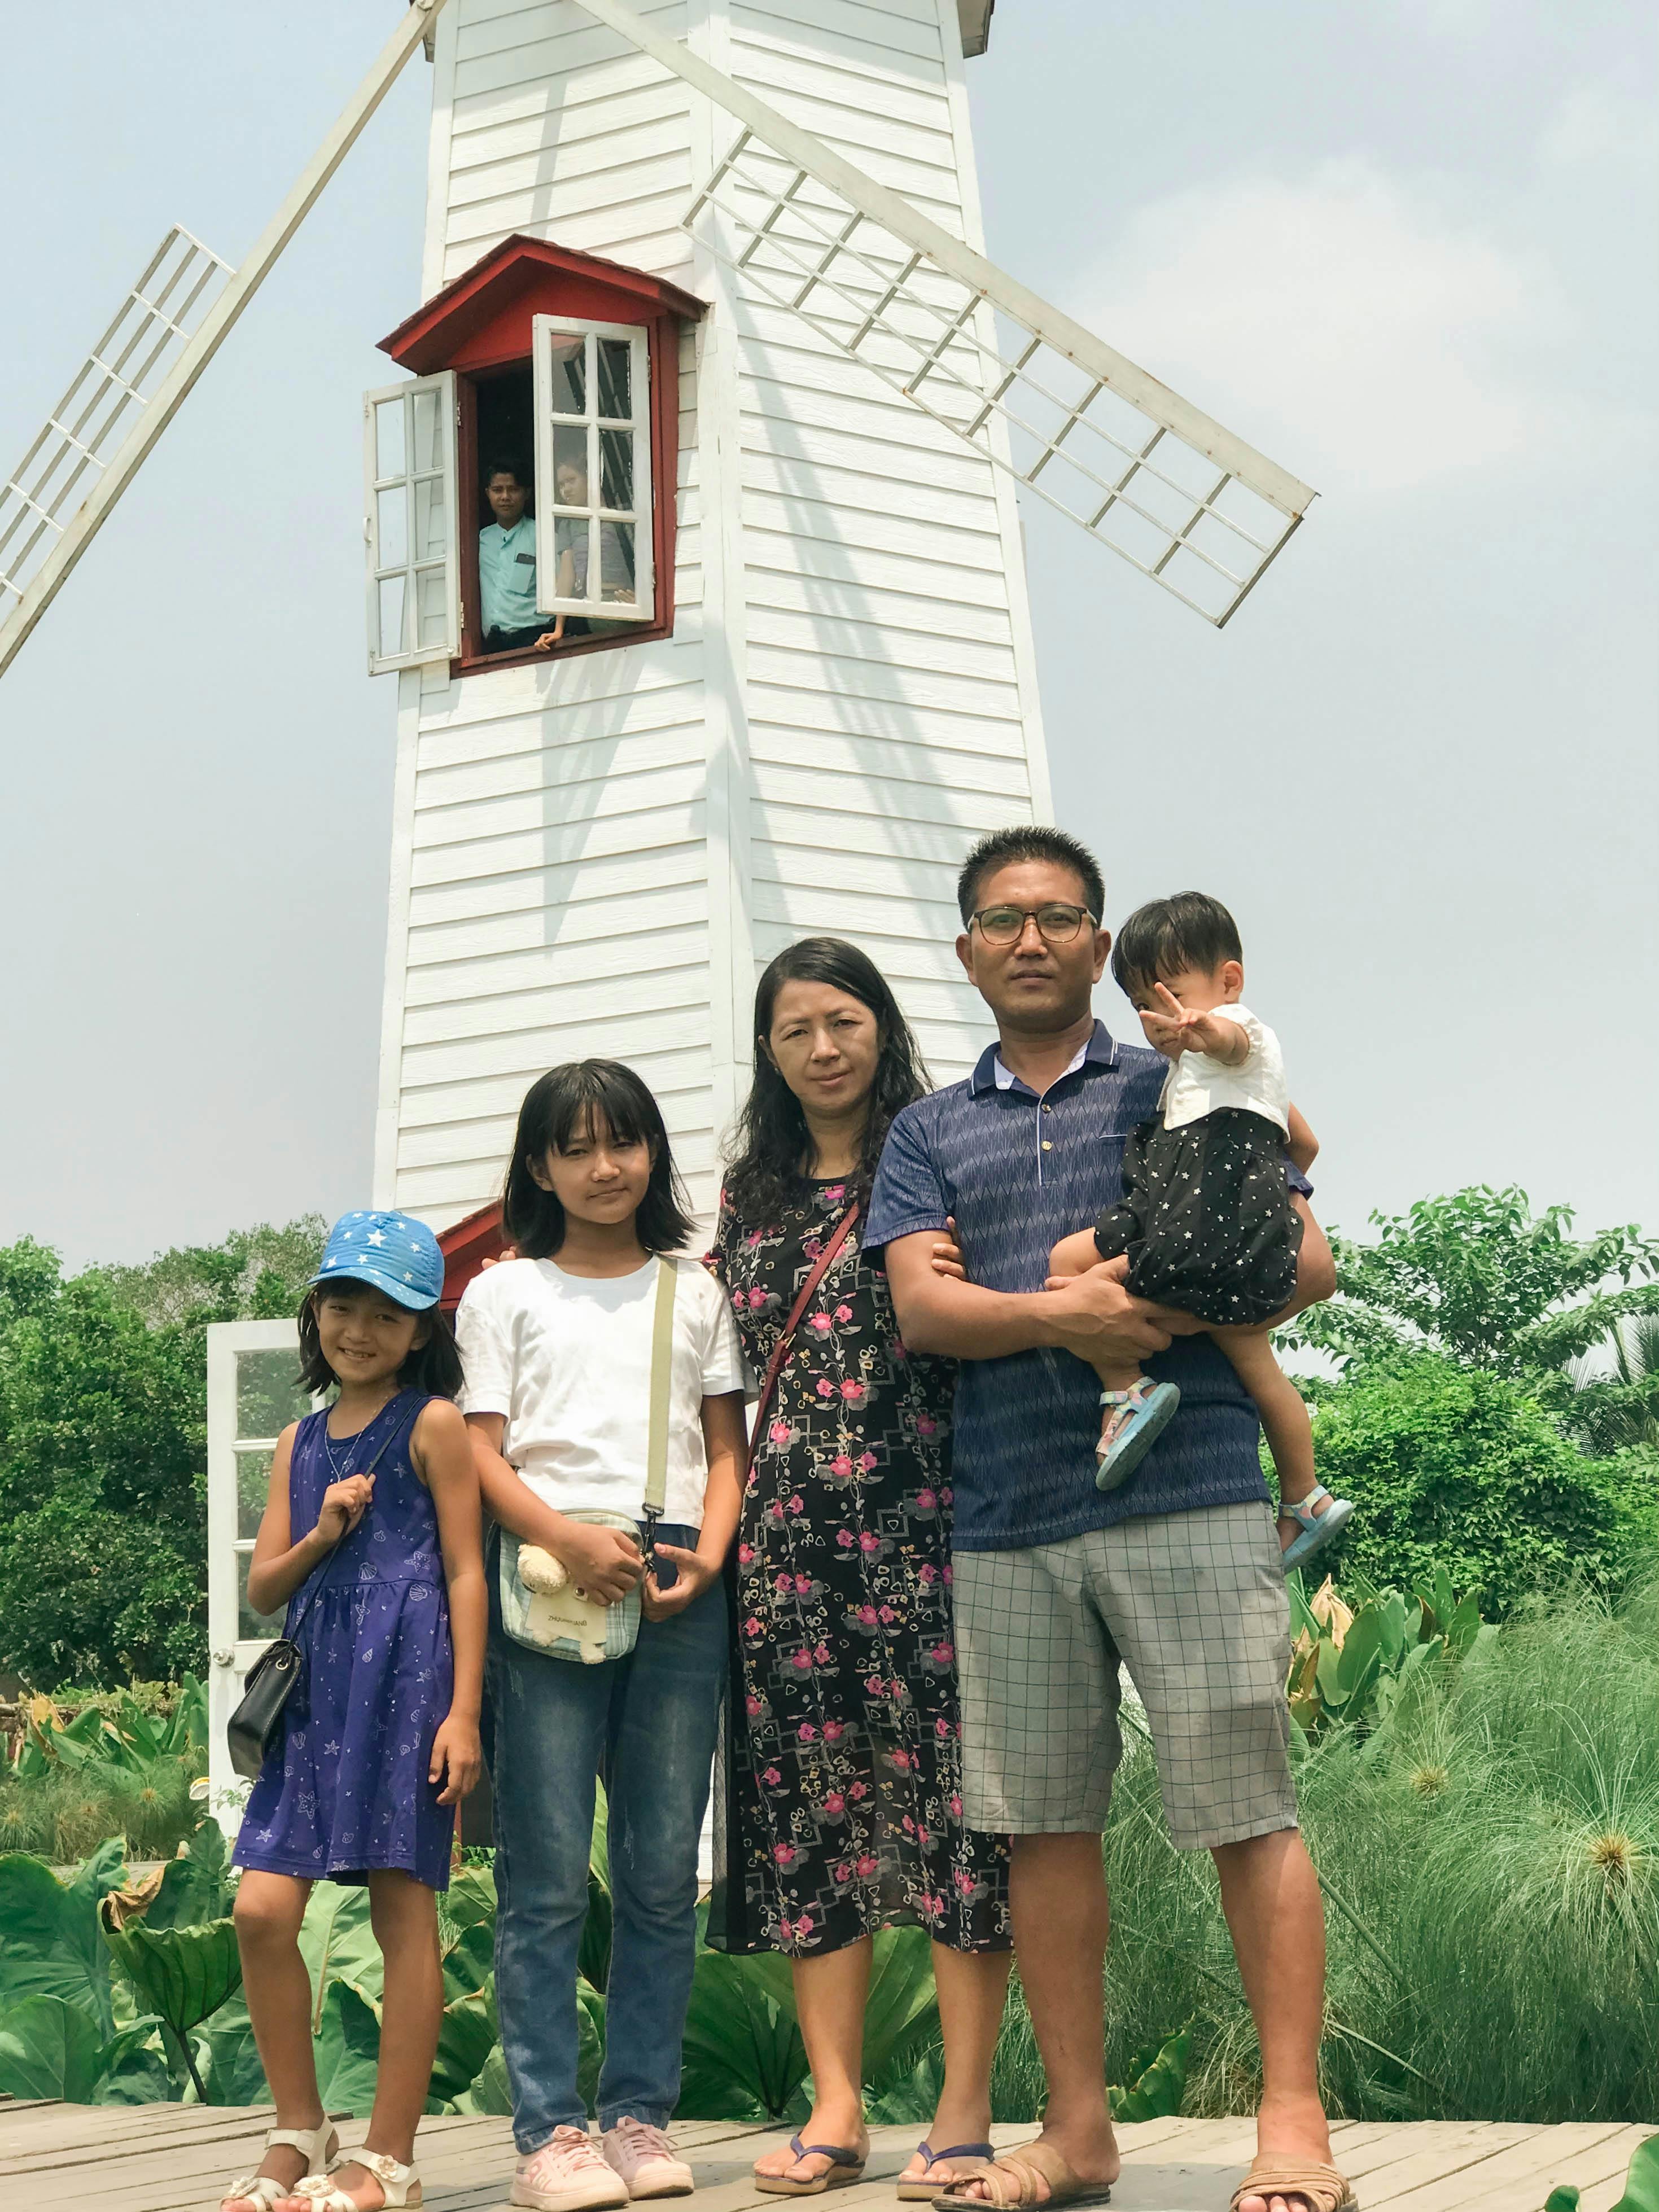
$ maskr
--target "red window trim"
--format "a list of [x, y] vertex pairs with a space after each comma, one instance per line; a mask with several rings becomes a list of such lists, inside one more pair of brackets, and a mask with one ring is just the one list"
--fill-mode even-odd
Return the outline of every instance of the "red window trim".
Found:
[[[460, 533], [460, 593], [463, 612], [461, 653], [449, 662], [451, 676], [523, 665], [545, 665], [556, 660], [669, 637], [673, 629], [678, 495], [680, 322], [677, 316], [667, 314], [633, 320], [647, 331], [651, 398], [652, 524], [656, 611], [653, 618], [611, 635], [574, 641], [544, 653], [535, 649], [490, 655], [483, 653], [477, 527], [469, 524]], [[459, 413], [458, 465], [463, 517], [474, 514], [480, 471], [474, 382], [507, 368], [531, 368], [530, 356], [511, 354], [499, 360], [471, 362], [456, 370]]]

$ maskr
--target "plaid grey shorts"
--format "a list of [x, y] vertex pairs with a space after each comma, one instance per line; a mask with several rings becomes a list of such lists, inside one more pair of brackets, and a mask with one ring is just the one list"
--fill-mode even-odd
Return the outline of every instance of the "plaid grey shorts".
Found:
[[1125, 1662], [1146, 1712], [1170, 1832], [1179, 1848], [1208, 1848], [1298, 1825], [1288, 1757], [1289, 1719], [1284, 1687], [1289, 1657], [1288, 1610], [1275, 1523], [1266, 1504], [1247, 1503], [1130, 1520], [1055, 1543], [1010, 1551], [957, 1553], [954, 1561], [955, 1631], [962, 1712], [964, 1825], [977, 1831], [1007, 1834], [1076, 1832], [1103, 1828], [1121, 1752], [1119, 1662]]

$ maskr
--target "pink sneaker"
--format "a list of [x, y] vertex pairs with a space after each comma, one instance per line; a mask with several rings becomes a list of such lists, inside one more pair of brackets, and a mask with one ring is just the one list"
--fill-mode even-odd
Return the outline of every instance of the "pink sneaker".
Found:
[[599, 2148], [608, 2166], [622, 2179], [629, 2198], [638, 2200], [690, 2194], [695, 2190], [695, 2179], [690, 2166], [679, 2158], [669, 2136], [660, 2129], [625, 2116], [599, 2138]]
[[518, 2160], [509, 2197], [511, 2205], [534, 2209], [532, 2212], [599, 2212], [599, 2208], [618, 2208], [628, 2203], [629, 2189], [585, 2130], [566, 2124], [556, 2129], [548, 2142], [534, 2153]]

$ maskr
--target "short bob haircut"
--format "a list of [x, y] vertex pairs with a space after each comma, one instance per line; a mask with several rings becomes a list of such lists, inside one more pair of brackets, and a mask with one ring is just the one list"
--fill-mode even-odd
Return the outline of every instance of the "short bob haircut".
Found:
[[643, 1249], [655, 1255], [678, 1251], [690, 1236], [694, 1224], [673, 1159], [663, 1116], [652, 1092], [635, 1071], [619, 1061], [593, 1059], [556, 1066], [534, 1083], [521, 1105], [503, 1193], [503, 1228], [507, 1239], [525, 1258], [550, 1258], [559, 1250], [566, 1233], [565, 1210], [557, 1197], [535, 1182], [530, 1164], [542, 1164], [550, 1151], [565, 1152], [577, 1137], [596, 1125], [622, 1143], [646, 1143], [653, 1162], [647, 1188], [635, 1218], [635, 1231]]
[[[399, 1389], [415, 1389], [434, 1396], [454, 1400], [464, 1385], [463, 1366], [449, 1316], [435, 1306], [416, 1316], [427, 1325], [424, 1340], [416, 1344], [396, 1377]], [[315, 1395], [323, 1394], [337, 1384], [338, 1379], [323, 1355], [315, 1304], [320, 1295], [384, 1297], [371, 1282], [340, 1275], [309, 1287], [302, 1302], [298, 1320], [301, 1364], [299, 1382]]]
[[488, 462], [483, 472], [482, 482], [485, 488], [498, 475], [510, 476], [528, 495], [533, 489], [533, 479], [522, 457], [513, 453], [497, 454]]
[[1066, 869], [1076, 876], [1084, 895], [1084, 904], [1098, 926], [1103, 915], [1104, 886], [1099, 866], [1087, 848], [1066, 832], [1049, 825], [1027, 823], [987, 834], [974, 846], [962, 868], [957, 884], [958, 906], [964, 930], [977, 909], [981, 885], [1002, 867], [1020, 863], [1044, 862]]
[[800, 1104], [772, 1060], [769, 1043], [779, 991], [792, 980], [823, 984], [858, 1000], [875, 1016], [881, 1039], [860, 1163], [851, 1180], [856, 1197], [867, 1196], [888, 1128], [895, 1116], [932, 1087], [914, 1037], [885, 979], [866, 954], [849, 942], [826, 935], [801, 939], [775, 956], [759, 979], [754, 1006], [754, 1075], [752, 1085], [732, 1135], [726, 1184], [726, 1200], [737, 1218], [750, 1225], [774, 1224], [787, 1203], [804, 1193], [809, 1152], [808, 1132]]
[[1188, 969], [1208, 975], [1230, 960], [1243, 962], [1242, 942], [1232, 916], [1220, 902], [1207, 895], [1194, 891], [1149, 902], [1131, 913], [1118, 932], [1110, 957], [1113, 978], [1127, 994]]

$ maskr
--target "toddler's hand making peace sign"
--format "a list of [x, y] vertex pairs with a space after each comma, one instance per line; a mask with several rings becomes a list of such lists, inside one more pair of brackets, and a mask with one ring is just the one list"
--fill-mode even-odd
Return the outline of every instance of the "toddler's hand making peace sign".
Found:
[[1223, 1011], [1209, 1012], [1187, 1008], [1166, 985], [1160, 981], [1152, 986], [1156, 1004], [1139, 1008], [1144, 1033], [1153, 1048], [1173, 1058], [1183, 1052], [1199, 1052], [1232, 1065], [1243, 1058], [1249, 1051], [1249, 1039], [1241, 1025], [1227, 1018]]

